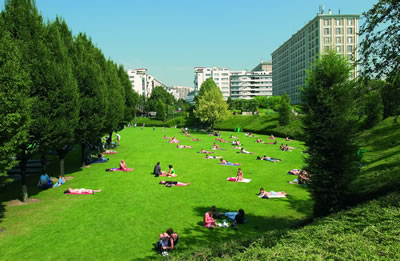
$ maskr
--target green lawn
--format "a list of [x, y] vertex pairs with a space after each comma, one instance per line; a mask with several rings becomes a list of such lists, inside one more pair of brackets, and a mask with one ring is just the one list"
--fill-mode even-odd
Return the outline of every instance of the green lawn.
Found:
[[[152, 128], [128, 128], [120, 132], [122, 145], [117, 149], [119, 154], [109, 155], [110, 162], [102, 164], [94, 164], [90, 168], [78, 169], [79, 150], [69, 153], [67, 160], [67, 176], [75, 177], [62, 187], [36, 193], [34, 188], [29, 189], [35, 192], [33, 197], [41, 200], [37, 203], [21, 206], [6, 206], [4, 193], [9, 193], [10, 189], [3, 190], [1, 197], [5, 215], [0, 221], [0, 226], [6, 230], [0, 233], [0, 260], [119, 260], [146, 259], [156, 256], [152, 250], [152, 244], [157, 240], [158, 234], [171, 227], [180, 234], [180, 242], [176, 251], [186, 250], [198, 246], [210, 246], [233, 238], [246, 237], [257, 237], [263, 232], [273, 229], [288, 228], [310, 217], [312, 204], [307, 191], [301, 186], [287, 184], [294, 176], [286, 174], [289, 169], [303, 167], [302, 142], [290, 141], [288, 145], [299, 148], [289, 152], [279, 151], [279, 145], [257, 144], [254, 138], [249, 138], [239, 133], [240, 140], [248, 151], [254, 151], [255, 155], [238, 154], [229, 143], [219, 143], [226, 151], [218, 151], [214, 155], [222, 156], [228, 161], [241, 163], [245, 178], [253, 179], [250, 183], [235, 183], [226, 181], [227, 177], [236, 175], [237, 167], [217, 165], [218, 160], [203, 159], [205, 155], [196, 153], [202, 149], [210, 149], [215, 138], [202, 134], [193, 134], [200, 142], [191, 141], [189, 137], [179, 134], [179, 129], [167, 128], [164, 133], [158, 127], [154, 133]], [[245, 210], [249, 222], [235, 230], [228, 228], [207, 229], [201, 226], [202, 218], [211, 205], [217, 205], [217, 212]], [[156, 161], [160, 161], [163, 171], [172, 163], [178, 175], [176, 178], [156, 178], [151, 174]], [[291, 194], [284, 199], [259, 199], [256, 194], [261, 186], [268, 190], [278, 191], [283, 190]], [[63, 191], [69, 187], [80, 188], [104, 189], [95, 195], [64, 195]], [[157, 183], [163, 179], [191, 182], [191, 186], [167, 188]], [[105, 172], [106, 168], [116, 167], [123, 158], [130, 168], [135, 168], [134, 172]], [[164, 134], [168, 136], [176, 136], [183, 145], [192, 145], [193, 149], [177, 149], [175, 144], [170, 144], [162, 138]], [[255, 160], [256, 155], [265, 155], [283, 159], [283, 162], [274, 163]], [[50, 167], [50, 174], [57, 175], [57, 161]], [[234, 133], [222, 132], [222, 137], [227, 138]], [[29, 182], [32, 186], [38, 177], [31, 177]], [[15, 184], [11, 184], [11, 188], [18, 188]], [[267, 137], [260, 135], [265, 140], [269, 142]]]

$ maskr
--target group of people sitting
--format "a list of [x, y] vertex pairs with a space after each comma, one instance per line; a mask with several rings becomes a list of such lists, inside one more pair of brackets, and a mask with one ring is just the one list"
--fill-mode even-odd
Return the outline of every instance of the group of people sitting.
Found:
[[256, 143], [266, 143], [261, 139], [256, 139]]
[[215, 136], [219, 137], [220, 136], [220, 132], [219, 131], [215, 131], [217, 132], [214, 132], [208, 135], [211, 136]]
[[177, 233], [172, 230], [174, 229], [170, 228], [164, 233], [161, 233], [157, 242], [155, 245], [155, 249], [164, 256], [166, 256], [168, 255], [168, 251], [174, 249], [174, 248], [178, 243], [179, 237]]
[[212, 206], [209, 211], [204, 214], [203, 221], [203, 226], [208, 228], [211, 229], [216, 227], [217, 226], [223, 226], [222, 224], [218, 224], [216, 220], [216, 219], [220, 218], [224, 216], [228, 218], [233, 222], [231, 226], [234, 227], [238, 224], [243, 224], [248, 221], [245, 217], [245, 213], [243, 209], [239, 209], [239, 211], [237, 212], [233, 212], [217, 213], [216, 211], [216, 207]]
[[232, 145], [236, 145], [240, 146], [241, 144], [239, 140], [233, 140], [232, 143]]
[[176, 139], [176, 137], [171, 137], [173, 138], [170, 138], [168, 142], [171, 143], [179, 143], [179, 140]]
[[308, 172], [304, 170], [294, 169], [291, 170], [287, 173], [290, 174], [298, 176], [297, 179], [293, 180], [294, 181], [289, 181], [290, 184], [293, 184], [306, 185], [310, 183], [310, 176]]
[[175, 170], [172, 165], [169, 165], [169, 170], [167, 171], [161, 171], [160, 161], [159, 163], [158, 161], [154, 168], [153, 173], [156, 176], [154, 177], [164, 176], [171, 177], [175, 177], [178, 175], [175, 172]]
[[37, 186], [38, 187], [42, 189], [46, 189], [58, 187], [64, 184], [65, 184], [66, 181], [64, 177], [60, 176], [55, 184], [53, 186], [53, 183], [51, 179], [47, 173], [45, 172], [43, 173], [42, 173], [39, 179]]
[[291, 151], [291, 149], [296, 149], [293, 147], [289, 147], [288, 144], [284, 145], [283, 142], [280, 146], [280, 150], [283, 151]]

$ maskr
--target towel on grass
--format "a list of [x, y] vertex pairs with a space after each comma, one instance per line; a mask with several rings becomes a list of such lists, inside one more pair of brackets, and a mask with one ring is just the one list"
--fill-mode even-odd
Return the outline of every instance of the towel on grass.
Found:
[[[248, 179], [244, 178], [241, 180], [237, 182], [249, 183], [251, 180], [252, 179]], [[234, 177], [231, 177], [227, 178], [227, 181], [236, 181], [236, 178]]]

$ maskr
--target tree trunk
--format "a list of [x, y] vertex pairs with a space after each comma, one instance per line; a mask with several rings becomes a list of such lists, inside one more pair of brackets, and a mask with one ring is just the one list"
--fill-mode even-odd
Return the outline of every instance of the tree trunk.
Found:
[[22, 201], [24, 202], [28, 200], [28, 193], [26, 175], [26, 169], [27, 157], [25, 149], [23, 149], [21, 155], [21, 163], [20, 161], [21, 167], [21, 176], [22, 194]]
[[48, 172], [47, 171], [47, 163], [46, 152], [42, 152], [41, 159], [42, 173]]
[[110, 145], [109, 143], [110, 147], [112, 143], [112, 136], [113, 132], [112, 130], [109, 134], [109, 139]]
[[60, 176], [63, 177], [64, 177], [64, 159], [66, 154], [68, 150], [68, 148], [63, 148], [65, 149], [57, 150], [59, 158], [60, 164]]
[[85, 163], [86, 157], [86, 145], [85, 143], [81, 143], [81, 153], [82, 167], [85, 167], [86, 165], [86, 161]]

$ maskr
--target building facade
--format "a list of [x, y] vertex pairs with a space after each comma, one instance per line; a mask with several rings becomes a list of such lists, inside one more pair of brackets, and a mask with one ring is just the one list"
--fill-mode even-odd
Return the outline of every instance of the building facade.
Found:
[[142, 95], [146, 97], [149, 97], [153, 89], [157, 86], [161, 86], [165, 88], [166, 88], [166, 85], [162, 83], [147, 73], [147, 69], [143, 68], [139, 69], [128, 69], [127, 72], [130, 81], [132, 85], [132, 88], [140, 95]]
[[171, 87], [168, 87], [168, 92], [172, 94], [175, 98], [176, 100], [180, 99], [184, 99], [185, 100], [189, 93], [194, 91], [194, 89], [193, 87], [181, 86], [175, 86]]
[[206, 79], [211, 78], [212, 78], [221, 91], [221, 92], [225, 101], [226, 100], [228, 99], [230, 95], [230, 71], [228, 68], [216, 67], [209, 68], [203, 67], [195, 67], [194, 70], [194, 88], [197, 93], [200, 89], [202, 84]]
[[232, 99], [251, 99], [257, 96], [272, 96], [272, 62], [262, 62], [251, 71], [232, 71], [230, 78], [230, 95]]
[[[273, 95], [279, 96], [285, 93], [289, 95], [292, 104], [301, 104], [301, 89], [305, 83], [306, 71], [310, 66], [318, 57], [331, 50], [346, 57], [351, 61], [356, 61], [358, 58], [357, 48], [358, 44], [358, 23], [359, 15], [349, 15], [333, 14], [330, 9], [327, 15], [323, 11], [297, 32], [288, 40], [272, 53], [272, 58], [273, 72], [272, 76], [273, 84]], [[357, 66], [352, 72], [352, 78], [357, 77]]]

